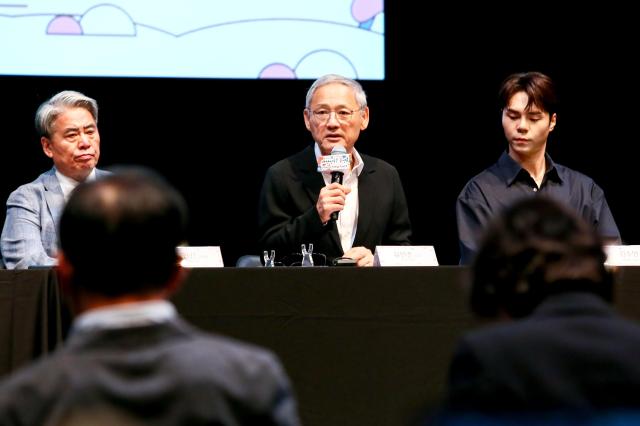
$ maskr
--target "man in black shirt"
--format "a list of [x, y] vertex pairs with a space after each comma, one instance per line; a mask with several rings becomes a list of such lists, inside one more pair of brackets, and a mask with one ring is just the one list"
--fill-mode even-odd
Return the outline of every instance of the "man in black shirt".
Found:
[[602, 189], [589, 177], [567, 167], [554, 163], [546, 151], [548, 136], [555, 129], [557, 117], [557, 100], [552, 80], [547, 76], [537, 71], [510, 75], [502, 84], [499, 95], [502, 106], [502, 124], [509, 149], [504, 152], [496, 163], [471, 179], [465, 186], [458, 197], [456, 206], [461, 264], [469, 264], [475, 255], [479, 236], [493, 217], [520, 198], [542, 194], [558, 200], [571, 207], [593, 226], [606, 241], [620, 242], [620, 235]]

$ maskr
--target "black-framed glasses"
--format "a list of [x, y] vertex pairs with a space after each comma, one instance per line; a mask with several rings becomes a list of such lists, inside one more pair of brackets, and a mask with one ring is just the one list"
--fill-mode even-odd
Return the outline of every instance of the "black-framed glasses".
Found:
[[335, 114], [337, 120], [342, 123], [346, 123], [350, 122], [354, 115], [355, 111], [361, 111], [361, 109], [355, 110], [348, 109], [344, 108], [334, 111], [327, 109], [322, 108], [315, 110], [308, 110], [310, 114], [317, 122], [322, 123], [326, 123], [330, 118], [332, 114]]

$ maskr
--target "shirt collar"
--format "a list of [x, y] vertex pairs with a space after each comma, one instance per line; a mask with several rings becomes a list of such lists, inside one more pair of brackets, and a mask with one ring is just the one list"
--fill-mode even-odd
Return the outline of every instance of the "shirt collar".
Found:
[[114, 329], [148, 325], [166, 322], [177, 316], [175, 308], [171, 303], [165, 300], [155, 300], [151, 301], [137, 302], [107, 306], [90, 310], [80, 315], [74, 320], [73, 327], [74, 331], [93, 329]]
[[[506, 149], [500, 157], [498, 161], [499, 171], [500, 176], [507, 186], [511, 186], [517, 179], [523, 171], [528, 174], [513, 158], [509, 156], [509, 155]], [[562, 171], [558, 169], [548, 153], [545, 153], [545, 163], [546, 167], [545, 176], [550, 179], [556, 180], [561, 184], [564, 180], [564, 176], [562, 176]]]
[[[66, 202], [69, 197], [71, 193], [80, 182], [63, 174], [55, 168], [55, 173], [58, 180], [64, 196]], [[87, 183], [96, 179], [96, 171], [94, 167], [85, 180]]]

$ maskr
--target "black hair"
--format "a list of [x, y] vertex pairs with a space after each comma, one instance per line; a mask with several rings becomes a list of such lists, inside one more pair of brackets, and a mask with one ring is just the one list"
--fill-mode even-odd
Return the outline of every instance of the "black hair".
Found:
[[513, 317], [527, 316], [548, 294], [566, 291], [586, 291], [595, 293], [611, 302], [613, 292], [611, 276], [604, 264], [606, 258], [601, 240], [594, 229], [570, 210], [556, 201], [542, 196], [522, 199], [505, 210], [489, 227], [474, 260], [471, 299], [472, 311], [481, 316], [496, 316], [501, 310]]
[[183, 197], [162, 177], [149, 169], [138, 167], [121, 167], [112, 174], [94, 181], [80, 184], [72, 193], [61, 216], [59, 233], [61, 249], [73, 268], [73, 285], [95, 293], [111, 296], [141, 292], [163, 287], [175, 271], [178, 259], [175, 247], [185, 240], [187, 221], [187, 208]]

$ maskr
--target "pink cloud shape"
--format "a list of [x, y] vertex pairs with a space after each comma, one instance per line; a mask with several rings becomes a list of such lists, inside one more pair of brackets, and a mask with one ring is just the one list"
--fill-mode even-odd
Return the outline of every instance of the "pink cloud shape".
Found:
[[266, 79], [272, 78], [273, 79], [296, 79], [295, 71], [288, 66], [284, 64], [278, 63], [274, 63], [265, 67], [259, 74], [259, 78]]
[[382, 11], [383, 11], [383, 0], [353, 0], [351, 9], [352, 15], [357, 22], [365, 22], [374, 17]]
[[76, 21], [73, 17], [65, 15], [60, 15], [53, 18], [49, 23], [47, 27], [46, 34], [71, 35], [82, 35], [82, 28], [78, 21]]

